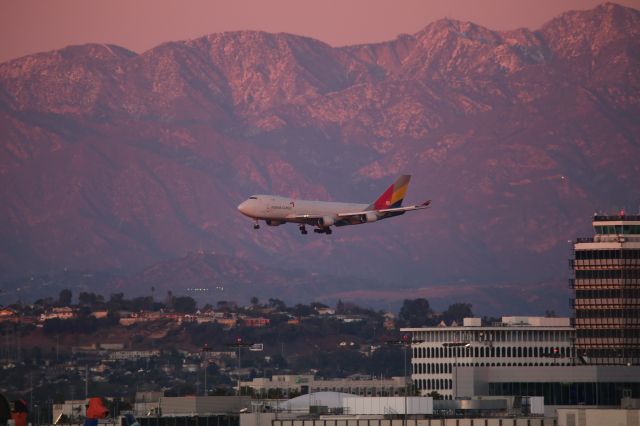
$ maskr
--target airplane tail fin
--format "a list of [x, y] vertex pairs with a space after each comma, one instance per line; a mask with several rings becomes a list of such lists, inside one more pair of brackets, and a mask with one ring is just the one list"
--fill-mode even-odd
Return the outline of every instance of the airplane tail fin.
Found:
[[379, 196], [377, 200], [368, 207], [368, 210], [377, 210], [401, 207], [405, 195], [412, 175], [402, 175], [396, 179], [396, 180], [383, 194]]

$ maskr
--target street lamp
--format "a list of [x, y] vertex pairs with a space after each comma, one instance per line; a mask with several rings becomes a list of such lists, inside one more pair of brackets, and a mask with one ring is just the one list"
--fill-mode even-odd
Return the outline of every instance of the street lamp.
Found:
[[457, 369], [458, 367], [457, 362], [458, 348], [467, 348], [471, 346], [470, 342], [445, 342], [442, 347], [449, 348], [453, 348], [454, 356], [454, 362], [455, 374], [454, 378], [455, 390], [455, 394], [456, 400], [458, 395], [458, 391], [457, 386], [458, 388], [457, 376], [458, 378]]
[[240, 378], [241, 358], [241, 348], [244, 347], [251, 347], [253, 343], [249, 343], [243, 342], [241, 337], [238, 337], [235, 342], [226, 344], [227, 347], [232, 347], [237, 348], [238, 352], [238, 395], [242, 394], [241, 393], [241, 389], [240, 386], [241, 382]]
[[387, 340], [385, 344], [397, 346], [402, 346], [403, 350], [403, 356], [404, 378], [404, 405], [403, 426], [406, 426], [407, 416], [407, 373], [406, 352], [407, 348], [414, 344], [418, 344], [424, 342], [424, 340], [417, 340], [411, 339], [409, 335], [406, 334], [401, 336], [401, 338], [397, 340]]
[[207, 371], [209, 364], [209, 357], [204, 355], [205, 352], [207, 352], [211, 351], [211, 348], [205, 342], [205, 344], [201, 350], [201, 364], [203, 361], [202, 357], [206, 358], [204, 360], [204, 396], [208, 396], [207, 381]]

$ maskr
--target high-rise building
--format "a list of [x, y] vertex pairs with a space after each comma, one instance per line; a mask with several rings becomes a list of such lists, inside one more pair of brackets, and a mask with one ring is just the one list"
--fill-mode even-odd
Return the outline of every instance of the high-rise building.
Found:
[[584, 363], [606, 365], [640, 365], [640, 215], [627, 215], [622, 214], [611, 216], [594, 215], [593, 224], [596, 236], [588, 238], [578, 238], [574, 244], [574, 258], [569, 262], [574, 273], [569, 285], [575, 290], [575, 297], [572, 301], [576, 334], [575, 346], [578, 358]]

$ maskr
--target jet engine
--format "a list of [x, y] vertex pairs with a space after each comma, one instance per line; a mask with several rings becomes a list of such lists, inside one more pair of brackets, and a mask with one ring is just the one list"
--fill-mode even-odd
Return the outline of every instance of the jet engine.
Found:
[[365, 222], [368, 223], [374, 222], [378, 220], [378, 216], [373, 212], [369, 212], [364, 215]]
[[325, 216], [320, 219], [319, 220], [319, 225], [323, 227], [328, 227], [334, 225], [335, 221], [335, 218], [329, 216]]
[[265, 221], [268, 226], [278, 226], [283, 224], [286, 222], [282, 221], [269, 219]]

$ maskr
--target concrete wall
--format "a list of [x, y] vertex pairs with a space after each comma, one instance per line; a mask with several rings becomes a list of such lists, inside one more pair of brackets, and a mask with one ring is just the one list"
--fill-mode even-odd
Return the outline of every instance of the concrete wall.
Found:
[[609, 382], [618, 383], [632, 382], [640, 380], [640, 366], [542, 366], [534, 367], [528, 366], [506, 367], [457, 367], [458, 397], [471, 397], [477, 395], [488, 395], [488, 382], [538, 382], [547, 383]]
[[618, 426], [640, 426], [640, 410], [608, 409], [557, 409], [558, 422], [558, 426], [603, 426], [607, 425]]
[[345, 413], [351, 415], [373, 415], [396, 414], [405, 414], [405, 405], [408, 414], [433, 414], [433, 399], [430, 397], [409, 397], [405, 398], [401, 397], [345, 397], [343, 401], [344, 407], [346, 411]]
[[250, 397], [246, 396], [204, 396], [200, 397], [194, 396], [186, 397], [162, 397], [160, 400], [160, 408], [163, 416], [175, 416], [204, 415], [233, 413], [237, 413], [244, 408], [249, 409], [251, 402]]
[[276, 417], [275, 413], [264, 413], [256, 412], [254, 413], [244, 413], [240, 414], [240, 426], [271, 426], [273, 421]]
[[[458, 418], [456, 419], [407, 419], [406, 426], [549, 426], [553, 425], [552, 419], [534, 418]], [[375, 419], [331, 418], [312, 420], [273, 420], [272, 426], [404, 426], [403, 420]], [[606, 425], [606, 422], [600, 426]]]

